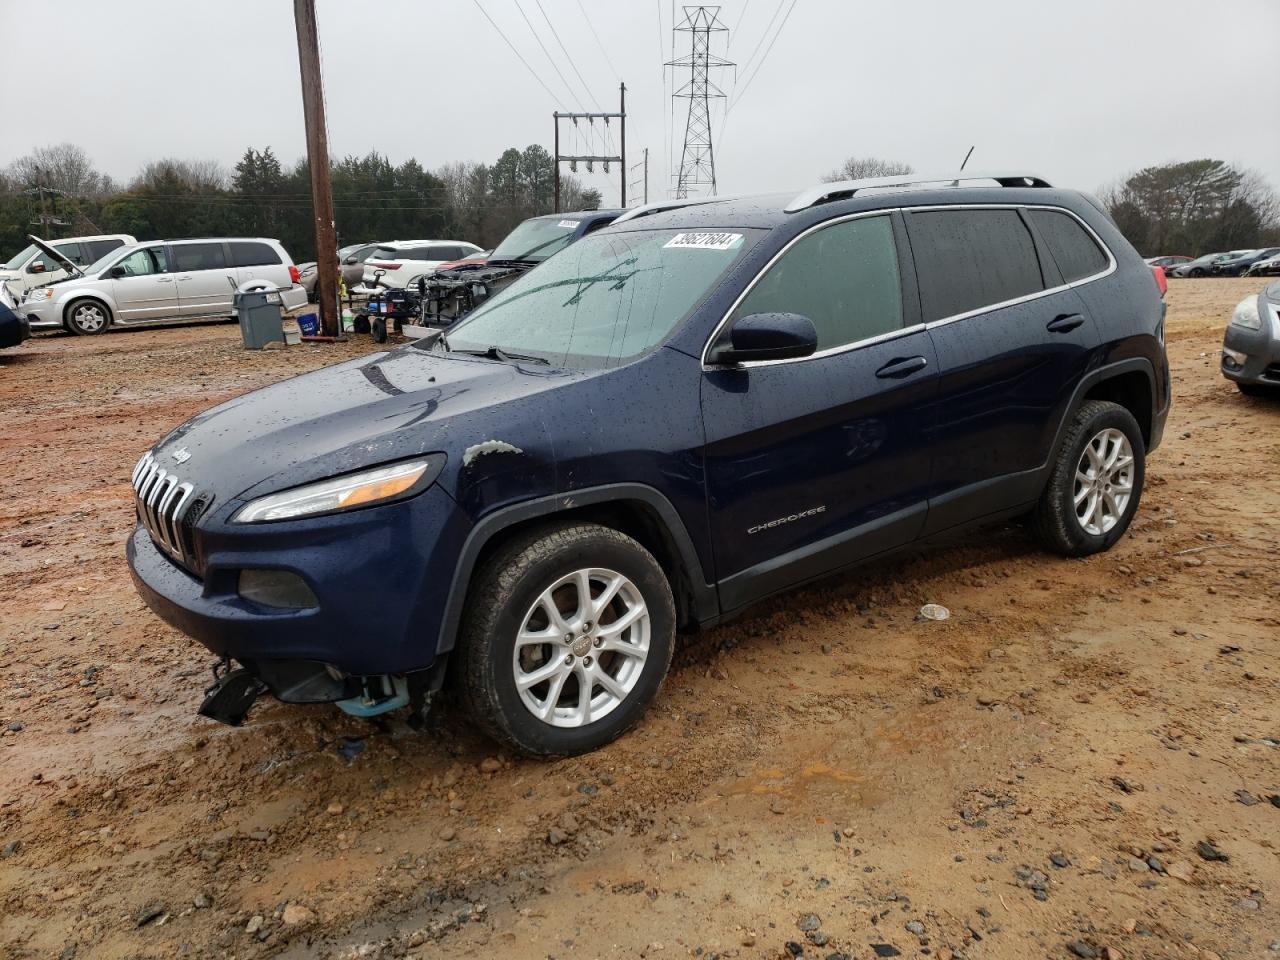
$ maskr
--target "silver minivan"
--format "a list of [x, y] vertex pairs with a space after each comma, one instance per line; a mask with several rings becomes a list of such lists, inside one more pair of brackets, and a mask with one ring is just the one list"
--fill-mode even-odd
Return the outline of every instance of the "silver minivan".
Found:
[[[18, 311], [29, 320], [32, 331], [60, 328], [82, 335], [102, 333], [111, 325], [127, 326], [164, 321], [225, 318], [234, 316], [233, 295], [239, 286], [249, 280], [265, 280], [281, 290], [283, 303], [289, 310], [306, 303], [306, 292], [299, 283], [299, 272], [278, 240], [262, 238], [206, 238], [136, 243], [112, 252], [84, 268], [65, 263], [71, 278], [29, 290]], [[45, 252], [57, 255], [51, 247]]]

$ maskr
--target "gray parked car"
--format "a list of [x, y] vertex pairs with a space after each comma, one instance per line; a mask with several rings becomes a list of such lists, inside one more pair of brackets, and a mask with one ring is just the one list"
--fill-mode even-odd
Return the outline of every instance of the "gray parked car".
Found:
[[1248, 296], [1236, 306], [1225, 334], [1221, 364], [1222, 375], [1236, 383], [1240, 391], [1248, 395], [1280, 395], [1280, 282], [1274, 282], [1258, 294]]
[[[80, 335], [103, 333], [111, 325], [129, 326], [153, 322], [234, 317], [233, 294], [240, 284], [249, 280], [266, 280], [281, 290], [282, 301], [289, 310], [303, 305], [307, 299], [296, 268], [278, 240], [259, 238], [207, 238], [144, 242], [123, 247], [82, 269], [62, 258], [72, 277], [28, 291], [18, 309], [34, 330], [63, 328]], [[38, 241], [48, 254], [58, 257], [57, 251]]]

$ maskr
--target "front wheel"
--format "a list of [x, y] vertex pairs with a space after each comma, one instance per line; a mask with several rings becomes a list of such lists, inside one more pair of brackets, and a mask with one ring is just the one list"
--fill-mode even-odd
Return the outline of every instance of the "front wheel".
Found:
[[69, 330], [78, 335], [92, 335], [104, 332], [108, 327], [110, 319], [106, 306], [96, 301], [84, 300], [71, 305], [66, 316], [66, 323]]
[[1145, 444], [1137, 421], [1127, 409], [1111, 401], [1087, 400], [1075, 414], [1063, 440], [1048, 483], [1033, 513], [1033, 526], [1042, 544], [1049, 550], [1067, 556], [1083, 556], [1107, 550], [1123, 536], [1137, 510], [1144, 484]]
[[639, 721], [666, 675], [674, 648], [675, 610], [671, 588], [660, 565], [642, 545], [619, 531], [592, 523], [525, 533], [498, 551], [482, 568], [469, 594], [469, 612], [460, 641], [456, 678], [472, 717], [487, 734], [516, 750], [532, 756], [567, 756], [593, 750], [615, 739]]

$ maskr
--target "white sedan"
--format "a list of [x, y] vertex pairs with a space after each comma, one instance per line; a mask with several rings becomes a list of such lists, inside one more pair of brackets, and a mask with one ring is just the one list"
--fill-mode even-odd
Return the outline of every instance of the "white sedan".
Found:
[[364, 263], [364, 287], [372, 289], [377, 287], [396, 288], [406, 287], [417, 278], [431, 273], [441, 264], [470, 257], [482, 251], [480, 247], [464, 241], [446, 240], [415, 240], [411, 241], [397, 241], [381, 245]]

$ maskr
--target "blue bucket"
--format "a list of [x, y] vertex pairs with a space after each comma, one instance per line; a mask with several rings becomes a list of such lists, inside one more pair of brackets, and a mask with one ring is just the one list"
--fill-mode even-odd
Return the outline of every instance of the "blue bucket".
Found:
[[305, 313], [297, 316], [297, 322], [302, 335], [310, 337], [318, 335], [319, 331], [319, 326], [318, 315], [315, 313]]

